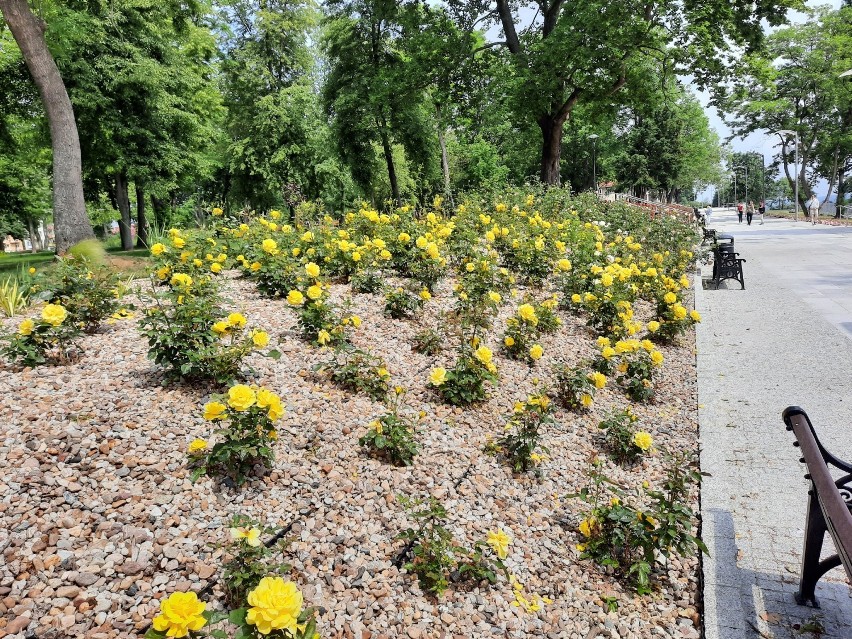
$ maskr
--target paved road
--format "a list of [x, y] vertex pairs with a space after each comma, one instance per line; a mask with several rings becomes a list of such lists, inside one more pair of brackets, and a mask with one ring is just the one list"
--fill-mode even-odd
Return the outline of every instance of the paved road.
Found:
[[830, 572], [818, 590], [822, 610], [799, 607], [794, 602], [804, 530], [807, 488], [797, 450], [779, 415], [787, 405], [800, 405], [807, 410], [825, 445], [840, 456], [852, 460], [852, 229], [767, 218], [765, 225], [737, 223], [735, 213], [716, 210], [709, 226], [733, 234], [739, 255], [748, 260], [745, 266], [746, 289], [704, 290], [697, 282], [696, 306], [704, 318], [697, 331], [700, 424], [703, 470], [713, 475], [705, 480], [702, 495], [703, 534], [712, 554], [704, 562], [706, 639], [788, 639], [817, 636], [806, 630], [821, 626], [827, 639], [852, 639], [852, 594], [841, 568]]

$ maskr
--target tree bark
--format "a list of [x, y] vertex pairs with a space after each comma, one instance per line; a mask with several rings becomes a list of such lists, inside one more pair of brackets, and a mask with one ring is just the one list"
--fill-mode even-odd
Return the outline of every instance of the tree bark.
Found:
[[145, 204], [145, 194], [143, 185], [137, 182], [135, 186], [136, 190], [137, 220], [137, 248], [148, 248], [149, 243], [148, 240], [148, 227]]
[[397, 177], [393, 158], [392, 149], [386, 129], [383, 125], [381, 128], [381, 137], [382, 145], [387, 166], [388, 174], [392, 193], [392, 197], [395, 202], [400, 202], [400, 196]]
[[165, 202], [152, 193], [151, 200], [154, 217], [154, 221], [158, 228], [164, 229], [166, 225], [166, 209]]
[[130, 207], [127, 177], [125, 173], [122, 171], [115, 175], [116, 189], [116, 203], [121, 215], [119, 221], [119, 227], [122, 249], [126, 251], [132, 250], [133, 246]]
[[545, 185], [559, 186], [561, 182], [561, 176], [560, 167], [564, 120], [555, 119], [549, 116], [541, 116], [538, 121], [543, 136], [541, 170], [540, 179]]
[[41, 246], [40, 237], [37, 232], [37, 228], [32, 218], [28, 218], [27, 221], [28, 232], [30, 237], [31, 247], [30, 252], [35, 253], [41, 250]]
[[79, 139], [72, 105], [58, 69], [44, 39], [45, 24], [32, 13], [26, 0], [0, 0], [0, 10], [21, 51], [27, 67], [40, 93], [50, 128], [53, 156], [53, 208], [56, 250], [61, 255], [71, 246], [83, 239], [90, 238], [94, 235], [85, 207], [82, 179], [82, 165]]

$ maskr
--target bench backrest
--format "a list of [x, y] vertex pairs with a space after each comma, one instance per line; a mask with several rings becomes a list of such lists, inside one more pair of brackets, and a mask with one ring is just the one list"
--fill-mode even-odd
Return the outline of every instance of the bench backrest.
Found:
[[852, 515], [848, 505], [844, 500], [829, 470], [827, 462], [848, 473], [849, 465], [835, 457], [822, 446], [805, 411], [799, 407], [788, 407], [783, 414], [783, 418], [789, 429], [793, 431], [802, 453], [803, 460], [807, 467], [812, 489], [825, 518], [827, 527], [832, 537], [838, 555], [846, 571], [848, 577], [852, 582]]

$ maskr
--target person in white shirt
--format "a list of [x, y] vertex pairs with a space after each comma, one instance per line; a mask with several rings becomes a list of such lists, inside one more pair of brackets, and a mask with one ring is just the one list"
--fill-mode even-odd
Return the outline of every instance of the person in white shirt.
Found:
[[820, 204], [819, 200], [816, 195], [816, 193], [812, 193], [810, 199], [806, 203], [806, 207], [813, 225], [817, 223], [819, 218]]
[[712, 206], [708, 205], [704, 213], [705, 220], [705, 224], [709, 223], [713, 211]]

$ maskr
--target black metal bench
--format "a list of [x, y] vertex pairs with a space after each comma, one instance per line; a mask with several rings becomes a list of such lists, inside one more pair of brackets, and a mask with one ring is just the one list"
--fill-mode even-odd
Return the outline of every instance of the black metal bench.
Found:
[[741, 285], [741, 290], [745, 289], [744, 278], [744, 274], [742, 264], [747, 261], [743, 258], [739, 258], [739, 254], [734, 251], [733, 239], [732, 237], [730, 243], [715, 245], [713, 249], [714, 262], [713, 265], [713, 282], [714, 288], [718, 289], [721, 282], [730, 279], [738, 281]]
[[[848, 578], [852, 583], [852, 465], [836, 457], [822, 446], [805, 411], [796, 405], [783, 410], [783, 417], [787, 430], [792, 430], [796, 438], [795, 445], [801, 447], [802, 455], [800, 461], [806, 464], [808, 473], [804, 477], [810, 481], [809, 495], [800, 584], [796, 599], [797, 603], [804, 606], [809, 602], [816, 608], [820, 608], [814, 593], [817, 582], [829, 570], [843, 565]], [[826, 531], [830, 534], [837, 554], [820, 561]], [[831, 473], [829, 466], [843, 474], [836, 481]]]

